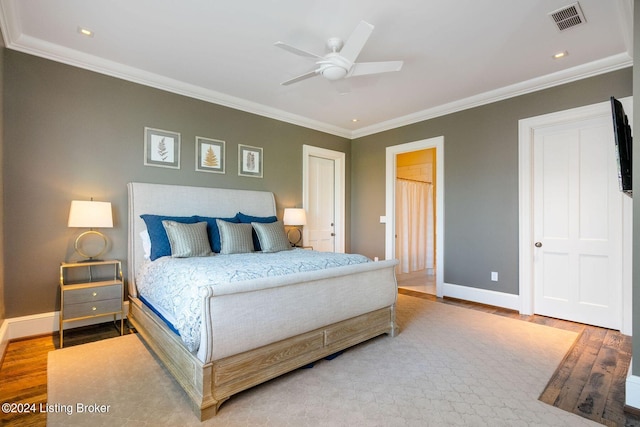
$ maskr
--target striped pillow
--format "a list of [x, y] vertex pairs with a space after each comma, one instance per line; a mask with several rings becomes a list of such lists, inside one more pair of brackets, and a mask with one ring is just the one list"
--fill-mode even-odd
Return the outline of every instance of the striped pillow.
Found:
[[220, 254], [229, 254], [253, 252], [254, 247], [253, 243], [252, 234], [253, 227], [248, 223], [232, 223], [218, 219], [216, 220], [220, 234], [221, 247]]
[[252, 222], [251, 224], [255, 230], [259, 240], [262, 252], [277, 252], [291, 249], [291, 245], [285, 232], [283, 223], [280, 220], [272, 223], [264, 223]]
[[168, 220], [163, 220], [162, 222], [167, 234], [171, 249], [171, 257], [180, 258], [204, 256], [208, 256], [212, 254], [207, 232], [207, 222], [201, 222], [189, 224]]

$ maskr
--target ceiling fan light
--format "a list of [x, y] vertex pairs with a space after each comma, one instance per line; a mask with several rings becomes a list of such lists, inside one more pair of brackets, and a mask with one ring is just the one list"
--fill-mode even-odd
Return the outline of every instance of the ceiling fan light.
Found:
[[341, 67], [332, 65], [333, 66], [329, 66], [322, 70], [322, 75], [327, 79], [332, 81], [337, 80], [344, 78], [347, 74], [347, 70]]

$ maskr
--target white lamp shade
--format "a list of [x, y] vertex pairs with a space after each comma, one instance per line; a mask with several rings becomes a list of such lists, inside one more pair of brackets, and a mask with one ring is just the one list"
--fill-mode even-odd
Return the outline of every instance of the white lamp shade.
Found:
[[68, 227], [91, 228], [112, 228], [113, 224], [111, 204], [110, 202], [87, 201], [72, 201], [68, 221]]
[[306, 225], [306, 213], [304, 209], [300, 208], [285, 208], [284, 211], [283, 221], [284, 225], [299, 226]]

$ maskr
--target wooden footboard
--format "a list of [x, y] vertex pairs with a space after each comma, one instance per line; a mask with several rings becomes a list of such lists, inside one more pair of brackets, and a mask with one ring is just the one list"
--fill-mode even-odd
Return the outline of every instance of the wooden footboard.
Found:
[[131, 298], [129, 319], [148, 345], [172, 374], [188, 395], [195, 413], [202, 421], [216, 414], [221, 404], [232, 395], [278, 376], [384, 333], [395, 336], [398, 332], [395, 320], [395, 305], [371, 312], [249, 351], [204, 364], [185, 348], [179, 339], [154, 312], [150, 311], [138, 298]]

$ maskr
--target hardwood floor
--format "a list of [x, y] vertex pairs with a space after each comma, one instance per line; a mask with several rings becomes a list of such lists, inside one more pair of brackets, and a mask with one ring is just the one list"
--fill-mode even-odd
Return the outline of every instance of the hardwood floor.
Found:
[[631, 337], [624, 335], [617, 331], [537, 315], [529, 316], [520, 315], [517, 311], [460, 300], [448, 298], [441, 299], [431, 295], [400, 288], [399, 293], [439, 302], [477, 310], [493, 314], [576, 332], [580, 335], [557, 369], [540, 398], [544, 402], [607, 426], [640, 426], [640, 418], [624, 412], [625, 392], [625, 384], [631, 358]]
[[[36, 411], [32, 413], [8, 413], [0, 412], [0, 421], [2, 426], [26, 426], [33, 427], [46, 425], [46, 413], [40, 413], [37, 409], [39, 405], [47, 403], [47, 356], [49, 352], [59, 348], [59, 338], [57, 333], [52, 335], [46, 335], [9, 342], [0, 370], [0, 403], [22, 403], [35, 404]], [[112, 322], [98, 325], [79, 328], [65, 331], [64, 338], [65, 348], [107, 338], [117, 337], [121, 334]], [[126, 334], [129, 329], [125, 329]]]
[[[440, 299], [432, 295], [400, 288], [399, 293], [430, 300], [572, 331], [579, 333], [579, 337], [554, 374], [540, 398], [544, 402], [608, 426], [640, 426], [640, 419], [624, 412], [625, 380], [631, 357], [631, 338], [611, 330], [540, 316], [521, 316], [515, 311], [450, 298]], [[58, 335], [54, 334], [10, 342], [0, 369], [0, 402], [32, 403], [38, 404], [47, 402], [47, 353], [59, 347]], [[75, 329], [65, 332], [65, 347], [118, 336], [118, 332], [111, 322], [99, 325]], [[22, 426], [46, 426], [46, 414], [37, 412], [30, 414], [0, 414], [1, 425]]]

